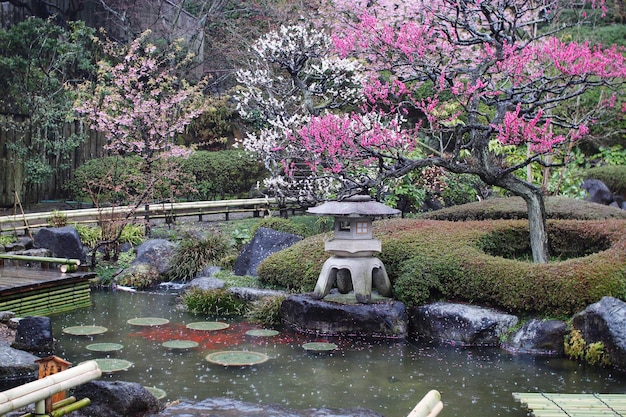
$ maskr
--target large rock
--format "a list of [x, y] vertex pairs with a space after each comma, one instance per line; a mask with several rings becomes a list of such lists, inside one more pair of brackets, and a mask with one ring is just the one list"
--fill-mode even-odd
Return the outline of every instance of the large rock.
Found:
[[176, 248], [176, 244], [164, 239], [151, 239], [144, 242], [136, 248], [137, 255], [133, 263], [140, 263], [149, 264], [155, 268], [161, 275], [169, 271], [171, 258]]
[[621, 369], [626, 369], [626, 302], [620, 300], [612, 297], [603, 297], [600, 301], [589, 306], [584, 310], [573, 317], [572, 324], [573, 328], [581, 331], [583, 338], [586, 343], [602, 342], [604, 345], [604, 350], [609, 356], [612, 365]]
[[76, 228], [69, 226], [57, 228], [40, 228], [34, 237], [34, 248], [45, 248], [51, 251], [53, 257], [77, 259], [85, 263], [86, 257], [81, 240]]
[[324, 335], [353, 335], [380, 338], [405, 338], [407, 334], [407, 315], [405, 305], [397, 301], [387, 301], [368, 304], [344, 304], [315, 299], [309, 295], [294, 295], [287, 298], [281, 305], [281, 314], [284, 326], [296, 332]]
[[344, 409], [317, 408], [313, 409], [293, 410], [286, 409], [279, 405], [270, 405], [244, 402], [242, 401], [223, 398], [211, 398], [198, 402], [185, 401], [168, 407], [160, 413], [149, 417], [167, 417], [171, 416], [198, 417], [259, 417], [263, 416], [280, 417], [382, 417], [381, 415], [373, 411], [360, 408]]
[[111, 381], [95, 380], [79, 386], [74, 389], [72, 393], [78, 400], [85, 398], [89, 398], [91, 402], [90, 405], [72, 413], [72, 417], [88, 416], [91, 417], [100, 417], [141, 416], [157, 412], [161, 409], [159, 403], [156, 397], [140, 384], [122, 381]]
[[172, 256], [177, 244], [164, 239], [149, 239], [136, 248], [137, 255], [133, 262], [115, 278], [116, 283], [125, 286], [144, 288], [157, 284], [161, 281], [161, 276], [169, 270]]
[[518, 317], [486, 308], [462, 304], [440, 302], [417, 307], [411, 310], [410, 315], [412, 319], [410, 333], [416, 337], [446, 343], [468, 346], [498, 346], [502, 337], [518, 323]]
[[27, 352], [10, 347], [9, 342], [0, 342], [0, 391], [4, 391], [25, 383], [30, 382], [36, 379], [39, 365], [35, 362], [39, 357]]
[[287, 248], [302, 239], [300, 236], [292, 234], [280, 232], [272, 229], [260, 227], [256, 232], [251, 241], [245, 245], [235, 263], [233, 270], [235, 275], [243, 276], [248, 275], [253, 276], [257, 276], [257, 268], [263, 260], [271, 254]]
[[52, 332], [52, 324], [50, 318], [37, 316], [28, 316], [19, 320], [15, 336], [14, 342], [10, 347], [21, 350], [26, 351], [39, 356], [51, 356], [54, 352], [54, 340]]
[[564, 356], [564, 342], [567, 331], [567, 324], [559, 320], [546, 320], [532, 319], [525, 323], [522, 328], [510, 335], [506, 342], [502, 345], [508, 352], [528, 354], [542, 356]]

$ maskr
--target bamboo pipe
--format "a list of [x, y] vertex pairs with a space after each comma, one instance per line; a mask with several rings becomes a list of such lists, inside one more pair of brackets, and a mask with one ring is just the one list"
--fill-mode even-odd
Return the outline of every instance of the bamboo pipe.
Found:
[[19, 255], [4, 253], [0, 255], [0, 259], [15, 260], [27, 261], [36, 262], [40, 262], [57, 263], [80, 266], [81, 262], [79, 259], [62, 258], [53, 257], [37, 256]]
[[[71, 404], [77, 401], [76, 397], [72, 396], [71, 396], [64, 399], [54, 403], [52, 406], [53, 411]], [[32, 413], [27, 413], [19, 417], [34, 417], [36, 416]]]
[[60, 417], [82, 408], [91, 404], [90, 398], [84, 398], [71, 404], [60, 408], [55, 410], [50, 413], [51, 417]]
[[436, 390], [431, 390], [423, 397], [409, 414], [408, 417], [435, 417], [440, 413], [443, 408], [443, 404], [441, 401], [441, 397], [440, 393]]
[[102, 373], [95, 361], [88, 361], [66, 370], [0, 393], [0, 416], [14, 410], [45, 399], [57, 393], [100, 377]]

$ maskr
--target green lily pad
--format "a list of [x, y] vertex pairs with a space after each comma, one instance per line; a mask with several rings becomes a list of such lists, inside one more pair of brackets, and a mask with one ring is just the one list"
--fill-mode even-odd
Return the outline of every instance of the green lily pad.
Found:
[[189, 349], [197, 347], [199, 343], [194, 341], [188, 340], [172, 340], [162, 343], [162, 347], [163, 346], [170, 349]]
[[165, 398], [166, 394], [166, 393], [167, 392], [162, 389], [154, 387], [143, 387], [151, 393], [159, 400]]
[[193, 322], [195, 323], [190, 323], [185, 326], [188, 328], [194, 330], [198, 330], [211, 331], [222, 330], [228, 328], [229, 324], [221, 322]]
[[337, 349], [337, 345], [333, 343], [323, 342], [309, 342], [311, 343], [306, 343], [302, 345], [303, 348], [308, 351], [315, 352], [328, 352]]
[[245, 334], [249, 336], [258, 337], [270, 337], [278, 335], [279, 333], [278, 331], [269, 329], [254, 329], [246, 332]]
[[118, 359], [113, 359], [107, 358], [105, 359], [92, 359], [97, 362], [98, 366], [103, 374], [112, 373], [127, 370], [134, 364], [128, 360]]
[[81, 336], [88, 336], [100, 334], [105, 333], [108, 329], [102, 326], [89, 325], [84, 326], [75, 326], [63, 328], [62, 332], [67, 334]]
[[95, 343], [86, 346], [86, 349], [91, 351], [100, 352], [111, 352], [120, 350], [124, 347], [123, 346], [122, 344], [114, 343]]
[[136, 326], [156, 326], [163, 325], [169, 323], [169, 320], [164, 318], [148, 317], [139, 317], [141, 318], [136, 318], [128, 320], [127, 323]]
[[225, 366], [247, 366], [259, 364], [266, 362], [269, 358], [268, 356], [262, 353], [247, 351], [221, 351], [212, 353], [206, 356], [206, 360], [212, 363]]

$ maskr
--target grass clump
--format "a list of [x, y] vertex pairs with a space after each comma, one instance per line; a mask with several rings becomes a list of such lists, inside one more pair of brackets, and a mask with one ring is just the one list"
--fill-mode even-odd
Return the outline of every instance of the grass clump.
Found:
[[204, 290], [196, 287], [191, 289], [181, 296], [182, 302], [188, 311], [195, 314], [199, 314], [221, 316], [225, 316], [244, 315], [246, 311], [246, 303], [235, 295], [224, 289], [220, 289]]
[[173, 281], [186, 281], [192, 279], [207, 266], [214, 264], [218, 264], [222, 258], [229, 254], [231, 248], [229, 240], [222, 233], [215, 233], [205, 236], [199, 236], [188, 234], [180, 241], [173, 255], [171, 262], [172, 267], [168, 273], [168, 278]]
[[276, 296], [264, 297], [251, 303], [246, 313], [246, 318], [252, 322], [260, 324], [267, 327], [275, 326], [281, 324], [281, 316], [280, 309], [282, 304], [286, 297], [281, 295], [282, 296]]

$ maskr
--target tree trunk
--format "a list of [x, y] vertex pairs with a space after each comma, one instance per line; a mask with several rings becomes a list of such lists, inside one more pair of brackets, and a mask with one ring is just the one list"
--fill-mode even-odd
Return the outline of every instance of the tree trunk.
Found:
[[534, 263], [547, 263], [549, 260], [549, 250], [545, 207], [543, 195], [541, 189], [514, 176], [508, 176], [499, 181], [496, 185], [500, 186], [523, 198], [527, 205], [531, 251]]

